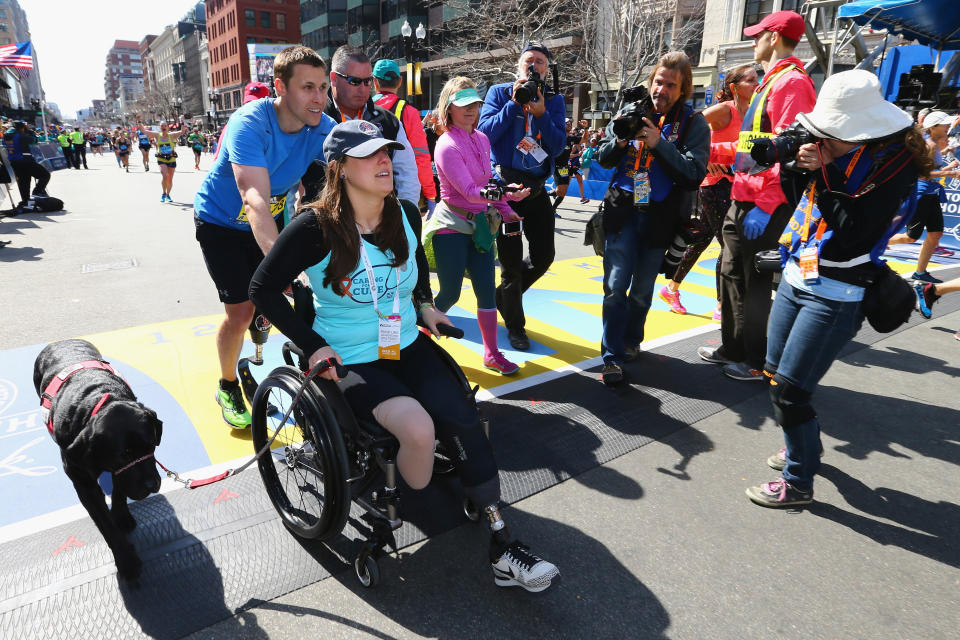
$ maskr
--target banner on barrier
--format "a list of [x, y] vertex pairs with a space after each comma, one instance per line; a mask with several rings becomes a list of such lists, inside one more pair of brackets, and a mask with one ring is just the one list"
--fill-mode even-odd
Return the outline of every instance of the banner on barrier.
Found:
[[58, 142], [44, 142], [29, 146], [31, 153], [36, 161], [50, 171], [55, 171], [67, 168], [67, 162], [62, 152], [61, 147]]
[[960, 179], [956, 178], [952, 178], [945, 181], [946, 201], [942, 205], [943, 216], [944, 220], [944, 233], [940, 243], [941, 246], [955, 251], [960, 251]]

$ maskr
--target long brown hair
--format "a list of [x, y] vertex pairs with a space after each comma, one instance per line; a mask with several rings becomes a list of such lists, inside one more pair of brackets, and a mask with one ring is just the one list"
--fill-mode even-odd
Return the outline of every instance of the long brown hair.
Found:
[[[343, 296], [350, 275], [354, 272], [360, 259], [360, 241], [353, 206], [347, 195], [341, 169], [345, 159], [327, 164], [326, 183], [316, 202], [307, 204], [304, 208], [312, 208], [330, 251], [330, 258], [322, 284], [330, 287], [338, 295]], [[393, 256], [392, 267], [398, 267], [406, 262], [410, 254], [402, 217], [404, 212], [397, 197], [392, 193], [385, 197], [381, 222], [376, 231], [375, 240], [376, 246], [384, 253], [391, 252]]]
[[927, 177], [934, 168], [933, 153], [926, 141], [919, 126], [915, 125], [901, 132], [878, 141], [870, 145], [874, 154], [877, 158], [883, 158], [888, 150], [895, 145], [903, 145], [911, 157], [911, 161], [921, 178]]

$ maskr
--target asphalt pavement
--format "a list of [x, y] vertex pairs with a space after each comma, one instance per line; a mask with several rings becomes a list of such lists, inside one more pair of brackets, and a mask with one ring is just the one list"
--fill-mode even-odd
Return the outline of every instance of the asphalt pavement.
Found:
[[[945, 297], [930, 321], [914, 321], [908, 328], [875, 341], [860, 335], [827, 375], [814, 398], [822, 423], [825, 452], [813, 506], [795, 513], [752, 506], [743, 489], [776, 477], [763, 461], [783, 444], [763, 388], [746, 386], [734, 402], [715, 401], [712, 413], [591, 468], [562, 475], [558, 484], [511, 504], [504, 515], [532, 549], [559, 565], [564, 581], [539, 596], [495, 587], [483, 553], [487, 537], [480, 526], [464, 524], [402, 549], [402, 560], [382, 559], [383, 584], [373, 590], [362, 589], [348, 569], [275, 598], [251, 599], [223, 613], [224, 619], [193, 634], [190, 638], [790, 638], [949, 639], [958, 636], [960, 569], [960, 473], [960, 386], [960, 343], [951, 335], [960, 329], [959, 304]], [[91, 170], [55, 172], [48, 191], [66, 201], [66, 212], [0, 219], [0, 239], [12, 242], [0, 250], [0, 304], [4, 318], [0, 349], [221, 312], [193, 235], [191, 200], [204, 174], [183, 161], [173, 183], [174, 204], [160, 204], [159, 172], [133, 165], [129, 174], [117, 168], [111, 155], [88, 157]], [[696, 367], [696, 386], [729, 384], [712, 366], [696, 362], [686, 341], [684, 360], [668, 348], [656, 348], [631, 366], [634, 382], [616, 401], [649, 405], [651, 422], [667, 410], [667, 394], [703, 398], [709, 388], [686, 389], [658, 374], [668, 367]], [[558, 259], [588, 255], [581, 241], [583, 224], [593, 209], [568, 198], [557, 222]], [[594, 371], [575, 373], [581, 388], [605, 393]], [[30, 636], [27, 620], [17, 637]], [[555, 445], [547, 438], [529, 447]]]

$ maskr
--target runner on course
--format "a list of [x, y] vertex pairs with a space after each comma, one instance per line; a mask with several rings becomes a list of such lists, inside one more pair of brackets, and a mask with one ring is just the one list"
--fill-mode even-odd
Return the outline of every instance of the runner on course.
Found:
[[185, 132], [182, 128], [180, 131], [170, 132], [168, 122], [161, 121], [160, 126], [161, 132], [157, 134], [146, 130], [141, 123], [138, 129], [138, 138], [142, 140], [142, 135], [147, 135], [149, 141], [156, 144], [157, 151], [156, 156], [158, 164], [160, 168], [162, 189], [161, 202], [173, 202], [170, 193], [172, 188], [173, 176], [177, 165], [176, 161], [177, 155], [175, 148], [177, 139]]

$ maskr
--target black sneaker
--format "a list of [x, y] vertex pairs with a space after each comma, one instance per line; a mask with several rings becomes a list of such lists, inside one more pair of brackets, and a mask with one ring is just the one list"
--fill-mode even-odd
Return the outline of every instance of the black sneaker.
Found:
[[524, 328], [521, 328], [514, 329], [509, 329], [508, 334], [509, 342], [514, 349], [524, 351], [529, 350], [530, 346], [530, 343]]
[[46, 191], [42, 189], [39, 189], [35, 188], [32, 193], [33, 196], [48, 197], [49, 197]]
[[809, 505], [813, 500], [813, 490], [802, 491], [794, 487], [781, 477], [773, 481], [757, 486], [748, 488], [745, 493], [751, 501], [760, 506], [771, 508], [782, 508]]
[[502, 587], [519, 586], [531, 592], [540, 592], [550, 587], [553, 580], [561, 575], [558, 568], [554, 565], [531, 552], [527, 546], [518, 541], [513, 541], [492, 565], [496, 585]]
[[601, 375], [603, 383], [608, 386], [613, 386], [621, 384], [624, 379], [624, 374], [622, 366], [620, 364], [612, 363], [603, 365], [601, 371]]
[[624, 349], [625, 358], [627, 362], [631, 362], [637, 360], [641, 353], [639, 346], [626, 346]]

